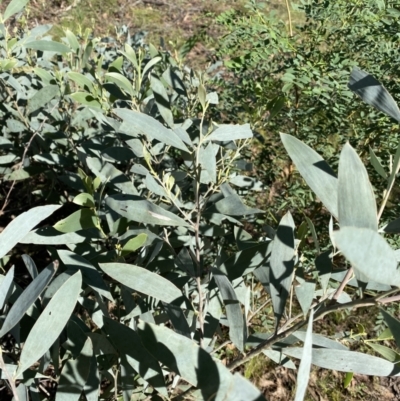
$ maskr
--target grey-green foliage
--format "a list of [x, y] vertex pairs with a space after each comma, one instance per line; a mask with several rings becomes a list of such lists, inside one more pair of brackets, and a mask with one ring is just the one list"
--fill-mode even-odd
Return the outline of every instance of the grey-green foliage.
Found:
[[[350, 351], [336, 340], [310, 332], [312, 321], [334, 310], [362, 306], [367, 302], [349, 287], [337, 299], [342, 303], [328, 302], [346, 271], [330, 271], [337, 247], [354, 266], [358, 278], [348, 283], [374, 293], [370, 304], [382, 303], [391, 287], [388, 277], [397, 278], [396, 254], [377, 229], [379, 218], [368, 176], [356, 152], [347, 144], [340, 157], [338, 179], [326, 161], [302, 142], [289, 135], [282, 135], [284, 145], [305, 179], [330, 212], [339, 221], [340, 231], [331, 232], [333, 253], [322, 253], [316, 245], [315, 270], [303, 263], [302, 246], [310, 230], [316, 244], [318, 237], [311, 219], [297, 231], [291, 213], [285, 214], [277, 228], [258, 241], [242, 225], [264, 211], [247, 205], [237, 191], [263, 188], [255, 179], [239, 172], [241, 166], [247, 166], [241, 156], [252, 135], [249, 125], [218, 124], [209, 118], [218, 95], [208, 92], [205, 77], [183, 66], [168, 53], [150, 46], [137, 46], [128, 34], [123, 42], [78, 37], [68, 30], [62, 43], [54, 42], [47, 35], [49, 27], [39, 26], [14, 38], [7, 27], [3, 25], [1, 48], [3, 58], [1, 83], [8, 95], [3, 94], [0, 120], [4, 122], [0, 139], [1, 182], [18, 207], [19, 195], [28, 192], [36, 205], [10, 222], [0, 236], [0, 255], [5, 266], [18, 242], [33, 251], [33, 246], [47, 247], [54, 264], [43, 270], [41, 259], [23, 258], [34, 281], [27, 287], [21, 286], [12, 266], [0, 279], [1, 336], [11, 335], [0, 358], [1, 380], [7, 380], [15, 396], [28, 390], [33, 393], [48, 379], [57, 381], [55, 400], [79, 399], [82, 392], [89, 401], [107, 398], [129, 401], [134, 395], [167, 398], [184, 391], [203, 400], [264, 400], [263, 394], [246, 379], [229, 371], [262, 351], [274, 362], [293, 369], [297, 366], [281, 354], [303, 359], [298, 378], [307, 381], [310, 363], [328, 368], [377, 375], [397, 374], [393, 353], [375, 346], [385, 359]], [[257, 312], [267, 321], [262, 333], [254, 331], [250, 321]], [[387, 97], [371, 103], [386, 112], [394, 99]], [[294, 293], [303, 311], [299, 316], [290, 317]], [[219, 359], [232, 358], [224, 345], [226, 340], [233, 344], [233, 359], [226, 368]], [[258, 306], [266, 296], [272, 303], [270, 315]], [[389, 327], [394, 331], [400, 323], [385, 313]], [[297, 331], [305, 324], [310, 313], [308, 333]], [[396, 173], [387, 175], [389, 193]], [[304, 382], [295, 399], [304, 398]], [[15, 11], [26, 2], [13, 0]], [[367, 196], [360, 204], [356, 189]], [[263, 291], [255, 289], [258, 282], [262, 284]], [[341, 168], [351, 164], [353, 171]], [[37, 275], [33, 259], [41, 272]], [[305, 350], [297, 346], [305, 341]]]

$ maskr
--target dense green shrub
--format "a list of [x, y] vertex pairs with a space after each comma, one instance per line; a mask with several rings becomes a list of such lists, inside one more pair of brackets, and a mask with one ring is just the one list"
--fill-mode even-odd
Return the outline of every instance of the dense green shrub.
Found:
[[[116, 40], [90, 38], [88, 31], [81, 39], [68, 30], [60, 43], [49, 38], [47, 25], [12, 33], [6, 21], [22, 10], [27, 1], [12, 0], [2, 17], [2, 87], [0, 152], [3, 216], [8, 217], [11, 204], [19, 213], [0, 234], [0, 257], [5, 274], [0, 275], [0, 371], [15, 400], [132, 400], [145, 399], [264, 400], [262, 393], [242, 376], [231, 371], [261, 353], [279, 365], [298, 369], [291, 358], [300, 359], [296, 400], [303, 400], [311, 364], [341, 371], [384, 376], [399, 374], [397, 351], [370, 340], [371, 349], [386, 359], [348, 350], [352, 335], [337, 333], [335, 340], [312, 332], [313, 322], [331, 312], [368, 306], [380, 306], [396, 300], [400, 279], [397, 267], [397, 254], [378, 232], [378, 224], [387, 200], [386, 196], [379, 213], [365, 167], [352, 147], [347, 143], [340, 154], [338, 178], [321, 156], [294, 136], [281, 134], [282, 143], [305, 180], [340, 226], [340, 230], [328, 229], [332, 243], [329, 250], [322, 253], [312, 221], [297, 228], [289, 211], [282, 218], [278, 226], [256, 241], [242, 223], [264, 212], [245, 204], [238, 192], [258, 190], [261, 183], [239, 170], [251, 170], [242, 156], [252, 136], [249, 125], [218, 124], [211, 119], [213, 105], [218, 103], [217, 93], [208, 93], [205, 78], [177, 62], [170, 54], [135, 42], [127, 32]], [[350, 87], [367, 102], [400, 121], [400, 110], [378, 81], [362, 71], [353, 70]], [[11, 263], [21, 244], [27, 252], [21, 257], [31, 278], [27, 286]], [[399, 321], [382, 309], [382, 316], [398, 345]], [[312, 268], [305, 260], [303, 247], [311, 232], [315, 246]], [[400, 167], [398, 150], [387, 182], [389, 195]], [[338, 269], [332, 270], [339, 257], [339, 250], [354, 267], [347, 270], [343, 259]], [[379, 230], [388, 233], [399, 232], [398, 220]], [[37, 247], [47, 250], [49, 258], [36, 255]], [[263, 316], [262, 325], [251, 324], [253, 317]], [[27, 198], [31, 202], [27, 211], [20, 213]], [[291, 313], [294, 298], [300, 314]], [[227, 367], [220, 362], [228, 358]]]
[[[258, 133], [264, 148], [260, 158], [258, 171], [263, 181], [269, 185], [280, 183], [280, 197], [275, 199], [276, 207], [306, 208], [311, 193], [304, 190], [297, 179], [285, 181], [281, 177], [282, 167], [286, 165], [286, 156], [282, 154], [277, 135], [278, 131], [292, 134], [317, 150], [333, 165], [337, 164], [337, 153], [347, 140], [356, 148], [364, 160], [368, 160], [371, 149], [380, 160], [388, 160], [388, 154], [393, 153], [397, 146], [397, 127], [386, 117], [356, 100], [347, 86], [349, 73], [355, 65], [380, 78], [393, 96], [398, 101], [399, 30], [400, 25], [398, 2], [393, 0], [331, 1], [318, 0], [314, 1], [304, 0], [293, 4], [295, 11], [293, 37], [288, 29], [287, 16], [268, 12], [270, 2], [250, 1], [246, 9], [228, 12], [216, 18], [228, 33], [217, 46], [219, 56], [223, 59], [227, 72], [217, 82], [221, 89], [219, 108], [222, 116], [226, 116], [229, 121], [250, 122]], [[381, 191], [379, 178], [376, 174], [371, 176], [373, 184]]]

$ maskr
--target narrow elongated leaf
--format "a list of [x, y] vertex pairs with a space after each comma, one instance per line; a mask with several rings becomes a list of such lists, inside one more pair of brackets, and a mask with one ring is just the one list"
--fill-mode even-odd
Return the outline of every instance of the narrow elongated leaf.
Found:
[[362, 100], [395, 119], [400, 122], [400, 111], [395, 101], [382, 84], [371, 75], [364, 71], [357, 68], [354, 68], [351, 73], [350, 79], [348, 87], [355, 93], [360, 96]]
[[353, 227], [345, 227], [333, 233], [334, 239], [337, 246], [344, 255], [351, 263], [354, 267], [371, 280], [378, 283], [391, 285], [400, 286], [400, 272], [397, 268], [397, 259], [394, 251], [385, 240], [384, 238], [375, 231], [370, 229]]
[[321, 156], [308, 146], [303, 143], [295, 137], [285, 134], [280, 134], [284, 146], [290, 157], [293, 161], [301, 175], [313, 191], [332, 215], [338, 219], [338, 181], [333, 171]]
[[304, 345], [303, 349], [303, 353], [300, 364], [297, 379], [297, 386], [296, 390], [295, 401], [303, 401], [305, 396], [309, 380], [310, 374], [311, 365], [312, 357], [312, 331], [313, 315], [313, 310], [311, 310], [309, 318], [307, 331], [305, 337]]
[[[344, 350], [348, 350], [348, 348], [339, 342], [325, 337], [324, 336], [319, 334], [313, 333], [312, 336], [312, 344], [317, 346], [320, 347], [333, 349]], [[304, 342], [305, 341], [306, 333], [305, 331], [297, 331], [293, 333], [293, 336]]]
[[157, 360], [152, 355], [143, 345], [140, 337], [135, 331], [124, 325], [120, 324], [113, 320], [108, 318], [104, 318], [104, 324], [102, 328], [107, 334], [120, 354], [127, 358], [127, 361], [131, 366], [143, 379], [147, 381], [159, 392], [166, 397], [168, 397], [168, 393], [166, 388], [162, 370]]
[[84, 242], [95, 236], [92, 236], [90, 232], [86, 231], [68, 233], [64, 234], [52, 227], [44, 227], [36, 230], [32, 231], [28, 234], [21, 240], [19, 242], [23, 244], [51, 245], [56, 245], [75, 244]]
[[12, 16], [18, 13], [23, 10], [24, 6], [25, 7], [29, 0], [12, 0], [8, 5], [4, 13], [3, 18], [3, 23]]
[[246, 332], [245, 320], [242, 312], [241, 307], [231, 283], [229, 281], [227, 277], [220, 271], [214, 268], [212, 271], [214, 279], [220, 291], [224, 303], [229, 324], [229, 336], [234, 345], [242, 352], [244, 352], [244, 346], [247, 337]]
[[58, 250], [58, 253], [61, 260], [67, 268], [68, 270], [77, 271], [81, 271], [82, 275], [83, 282], [101, 295], [112, 301], [114, 300], [110, 292], [108, 287], [101, 276], [98, 270], [90, 263], [86, 259], [79, 255], [69, 251], [65, 250]]
[[80, 46], [76, 36], [75, 35], [75, 34], [68, 29], [65, 31], [66, 37], [72, 50], [73, 50], [76, 52], [77, 52]]
[[[312, 349], [312, 364], [323, 368], [345, 372], [352, 372], [357, 374], [361, 374], [375, 376], [396, 376], [400, 374], [400, 368], [388, 361], [377, 357], [357, 352], [332, 349]], [[288, 356], [300, 359], [303, 354], [303, 348], [286, 348], [281, 351]]]
[[380, 311], [382, 314], [384, 318], [384, 320], [388, 326], [395, 340], [397, 346], [400, 350], [400, 321], [387, 312], [383, 309], [381, 307]]
[[344, 147], [341, 153], [339, 163], [338, 196], [339, 223], [341, 227], [350, 226], [364, 228], [369, 228], [373, 230], [378, 230], [377, 211], [375, 197], [368, 176], [367, 172], [361, 160], [353, 148], [347, 143]]
[[217, 176], [216, 155], [218, 151], [219, 147], [217, 144], [210, 143], [205, 147], [201, 147], [199, 150], [199, 155], [198, 160], [200, 165], [202, 169], [201, 173], [200, 182], [207, 184], [216, 182]]
[[82, 277], [79, 271], [65, 281], [65, 282], [54, 295], [45, 308], [28, 335], [21, 353], [20, 362], [16, 375], [17, 378], [27, 369], [44, 355], [58, 337], [65, 326], [72, 313], [81, 290]]
[[45, 206], [39, 206], [21, 214], [10, 223], [7, 226], [0, 235], [0, 259], [3, 257], [39, 223], [47, 218], [55, 211], [61, 207], [60, 205], [47, 205]]
[[178, 334], [164, 326], [159, 326], [139, 320], [138, 331], [143, 344], [149, 351], [153, 355], [162, 363], [181, 376], [184, 380], [200, 389], [202, 399], [220, 401], [226, 400], [235, 401], [260, 401], [265, 400], [259, 391], [249, 382], [245, 380], [237, 382], [226, 367], [222, 365], [219, 361], [215, 361], [208, 352], [198, 346], [190, 339]]
[[169, 99], [167, 92], [164, 86], [160, 80], [156, 76], [152, 75], [150, 79], [150, 85], [159, 111], [164, 120], [170, 128], [173, 128], [174, 126], [173, 116]]
[[129, 220], [152, 225], [173, 226], [178, 226], [189, 227], [189, 225], [186, 221], [172, 213], [140, 197], [123, 195], [114, 195], [107, 197], [105, 201], [108, 207]]
[[250, 124], [244, 124], [242, 125], [221, 125], [215, 129], [212, 133], [205, 138], [205, 141], [222, 141], [220, 142], [252, 138], [253, 134], [250, 127]]
[[11, 308], [7, 315], [2, 327], [0, 331], [0, 338], [10, 331], [23, 317], [27, 311], [33, 304], [48, 284], [52, 278], [55, 273], [56, 269], [56, 265], [53, 263], [41, 272], [30, 284], [23, 292], [18, 298]]
[[89, 375], [93, 353], [93, 345], [90, 338], [86, 338], [84, 345], [78, 357], [74, 359], [72, 358], [67, 360], [62, 370], [57, 389], [55, 401], [79, 401], [81, 394]]
[[33, 280], [34, 279], [38, 276], [38, 271], [36, 266], [32, 258], [28, 255], [25, 254], [21, 256]]
[[387, 360], [391, 362], [396, 363], [400, 362], [400, 354], [396, 352], [392, 349], [386, 346], [376, 343], [370, 342], [366, 342], [367, 345], [373, 349], [373, 350], [381, 355]]
[[3, 279], [0, 285], [0, 311], [4, 306], [12, 292], [13, 286], [14, 272], [15, 268], [13, 265], [9, 270], [6, 275]]
[[293, 277], [294, 263], [294, 251], [295, 247], [294, 234], [294, 221], [289, 211], [288, 213], [284, 215], [280, 223], [272, 243], [270, 262], [270, 281], [269, 279], [270, 285], [271, 296], [276, 322], [277, 326], [283, 314], [286, 302], [287, 301]]
[[53, 41], [41, 40], [37, 40], [35, 41], [31, 41], [24, 44], [25, 47], [29, 49], [37, 50], [42, 51], [49, 51], [62, 54], [63, 53], [67, 53], [71, 52], [71, 49], [65, 45], [61, 43]]
[[159, 122], [153, 118], [145, 114], [127, 109], [113, 109], [114, 113], [123, 120], [120, 130], [128, 135], [131, 135], [135, 137], [143, 135], [151, 139], [155, 139], [167, 145], [169, 145], [187, 152], [189, 151], [184, 143], [175, 132], [165, 127]]
[[176, 300], [182, 297], [182, 292], [173, 284], [168, 280], [157, 274], [138, 266], [120, 263], [103, 263], [99, 266], [105, 273], [117, 281], [134, 290], [153, 297], [167, 303], [171, 303]]
[[388, 175], [384, 168], [375, 154], [372, 148], [370, 146], [369, 151], [370, 157], [370, 161], [375, 170], [383, 179], [387, 179], [388, 177]]

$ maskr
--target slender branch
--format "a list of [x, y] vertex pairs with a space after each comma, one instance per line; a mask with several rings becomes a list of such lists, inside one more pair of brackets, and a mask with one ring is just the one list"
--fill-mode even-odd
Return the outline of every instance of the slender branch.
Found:
[[[400, 299], [400, 295], [387, 298], [387, 295], [391, 294], [399, 289], [395, 289], [375, 297], [360, 299], [342, 304], [335, 303], [335, 304], [322, 307], [315, 312], [314, 322], [315, 321], [319, 320], [329, 313], [343, 310], [351, 308], [357, 308], [369, 306], [374, 306], [387, 303], [393, 300], [396, 301]], [[277, 342], [285, 338], [302, 327], [307, 323], [307, 319], [305, 319], [285, 330], [281, 330], [275, 335], [273, 335], [268, 339], [259, 344], [256, 348], [251, 351], [244, 357], [240, 357], [229, 364], [228, 369], [232, 370], [245, 363], [261, 353], [266, 349], [270, 347]], [[321, 302], [314, 306], [314, 310], [319, 306], [321, 306]]]
[[347, 272], [345, 276], [334, 294], [332, 299], [336, 301], [337, 301], [343, 291], [345, 287], [352, 277], [353, 273], [353, 267], [350, 267]]
[[294, 36], [293, 35], [292, 22], [290, 8], [289, 0], [286, 0], [286, 5], [288, 17], [289, 25], [289, 29], [290, 37]]

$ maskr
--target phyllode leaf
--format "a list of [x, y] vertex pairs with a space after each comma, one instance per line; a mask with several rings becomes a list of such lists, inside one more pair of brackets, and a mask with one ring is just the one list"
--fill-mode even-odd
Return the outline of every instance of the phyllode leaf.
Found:
[[33, 304], [48, 284], [56, 272], [56, 266], [53, 262], [37, 276], [23, 292], [18, 298], [9, 311], [3, 324], [0, 331], [0, 338], [10, 331], [23, 317], [27, 311]]
[[227, 317], [229, 324], [229, 336], [234, 345], [242, 352], [244, 352], [244, 347], [246, 339], [246, 332], [245, 319], [243, 315], [239, 301], [231, 284], [226, 276], [219, 270], [214, 268], [212, 269], [213, 277], [220, 291], [226, 310]]
[[271, 296], [277, 327], [282, 316], [288, 296], [293, 277], [295, 249], [294, 232], [294, 221], [289, 211], [282, 218], [275, 236], [272, 243], [270, 262], [269, 279]]
[[351, 73], [350, 80], [348, 85], [349, 89], [358, 95], [362, 100], [395, 119], [400, 122], [400, 111], [397, 104], [382, 84], [370, 74], [357, 68], [354, 68]]
[[[312, 349], [312, 364], [323, 368], [345, 372], [352, 372], [357, 374], [361, 374], [373, 376], [396, 376], [400, 374], [400, 368], [394, 364], [381, 358], [357, 352], [351, 351], [332, 349]], [[286, 355], [300, 359], [303, 355], [303, 348], [286, 348], [281, 351]]]
[[4, 256], [37, 225], [44, 220], [62, 206], [60, 205], [48, 205], [44, 206], [40, 206], [33, 208], [26, 212], [22, 213], [8, 224], [6, 228], [0, 233], [0, 259]]
[[40, 359], [50, 348], [58, 337], [69, 319], [75, 307], [79, 294], [81, 290], [82, 278], [80, 271], [67, 279], [54, 295], [41, 314], [28, 335], [21, 353], [20, 364], [16, 373], [17, 378], [34, 363]]
[[368, 228], [377, 231], [378, 227], [377, 212], [375, 197], [368, 176], [368, 174], [361, 160], [348, 142], [343, 148], [340, 157], [339, 163], [338, 186], [338, 201], [339, 223], [341, 228], [348, 226], [364, 228]]
[[380, 234], [376, 231], [368, 228], [348, 227], [344, 227], [333, 233], [333, 237], [336, 244], [345, 257], [349, 260], [353, 267], [370, 280], [378, 283], [396, 286], [400, 286], [400, 272], [397, 268], [398, 262], [394, 251]]
[[170, 303], [182, 297], [182, 292], [172, 283], [163, 277], [144, 268], [138, 266], [121, 263], [103, 263], [98, 265], [105, 273], [117, 281], [134, 290], [153, 297], [167, 303]]
[[332, 169], [319, 154], [298, 139], [290, 135], [281, 133], [280, 135], [283, 144], [290, 157], [293, 161], [301, 175], [313, 191], [332, 215], [338, 219], [338, 181]]

